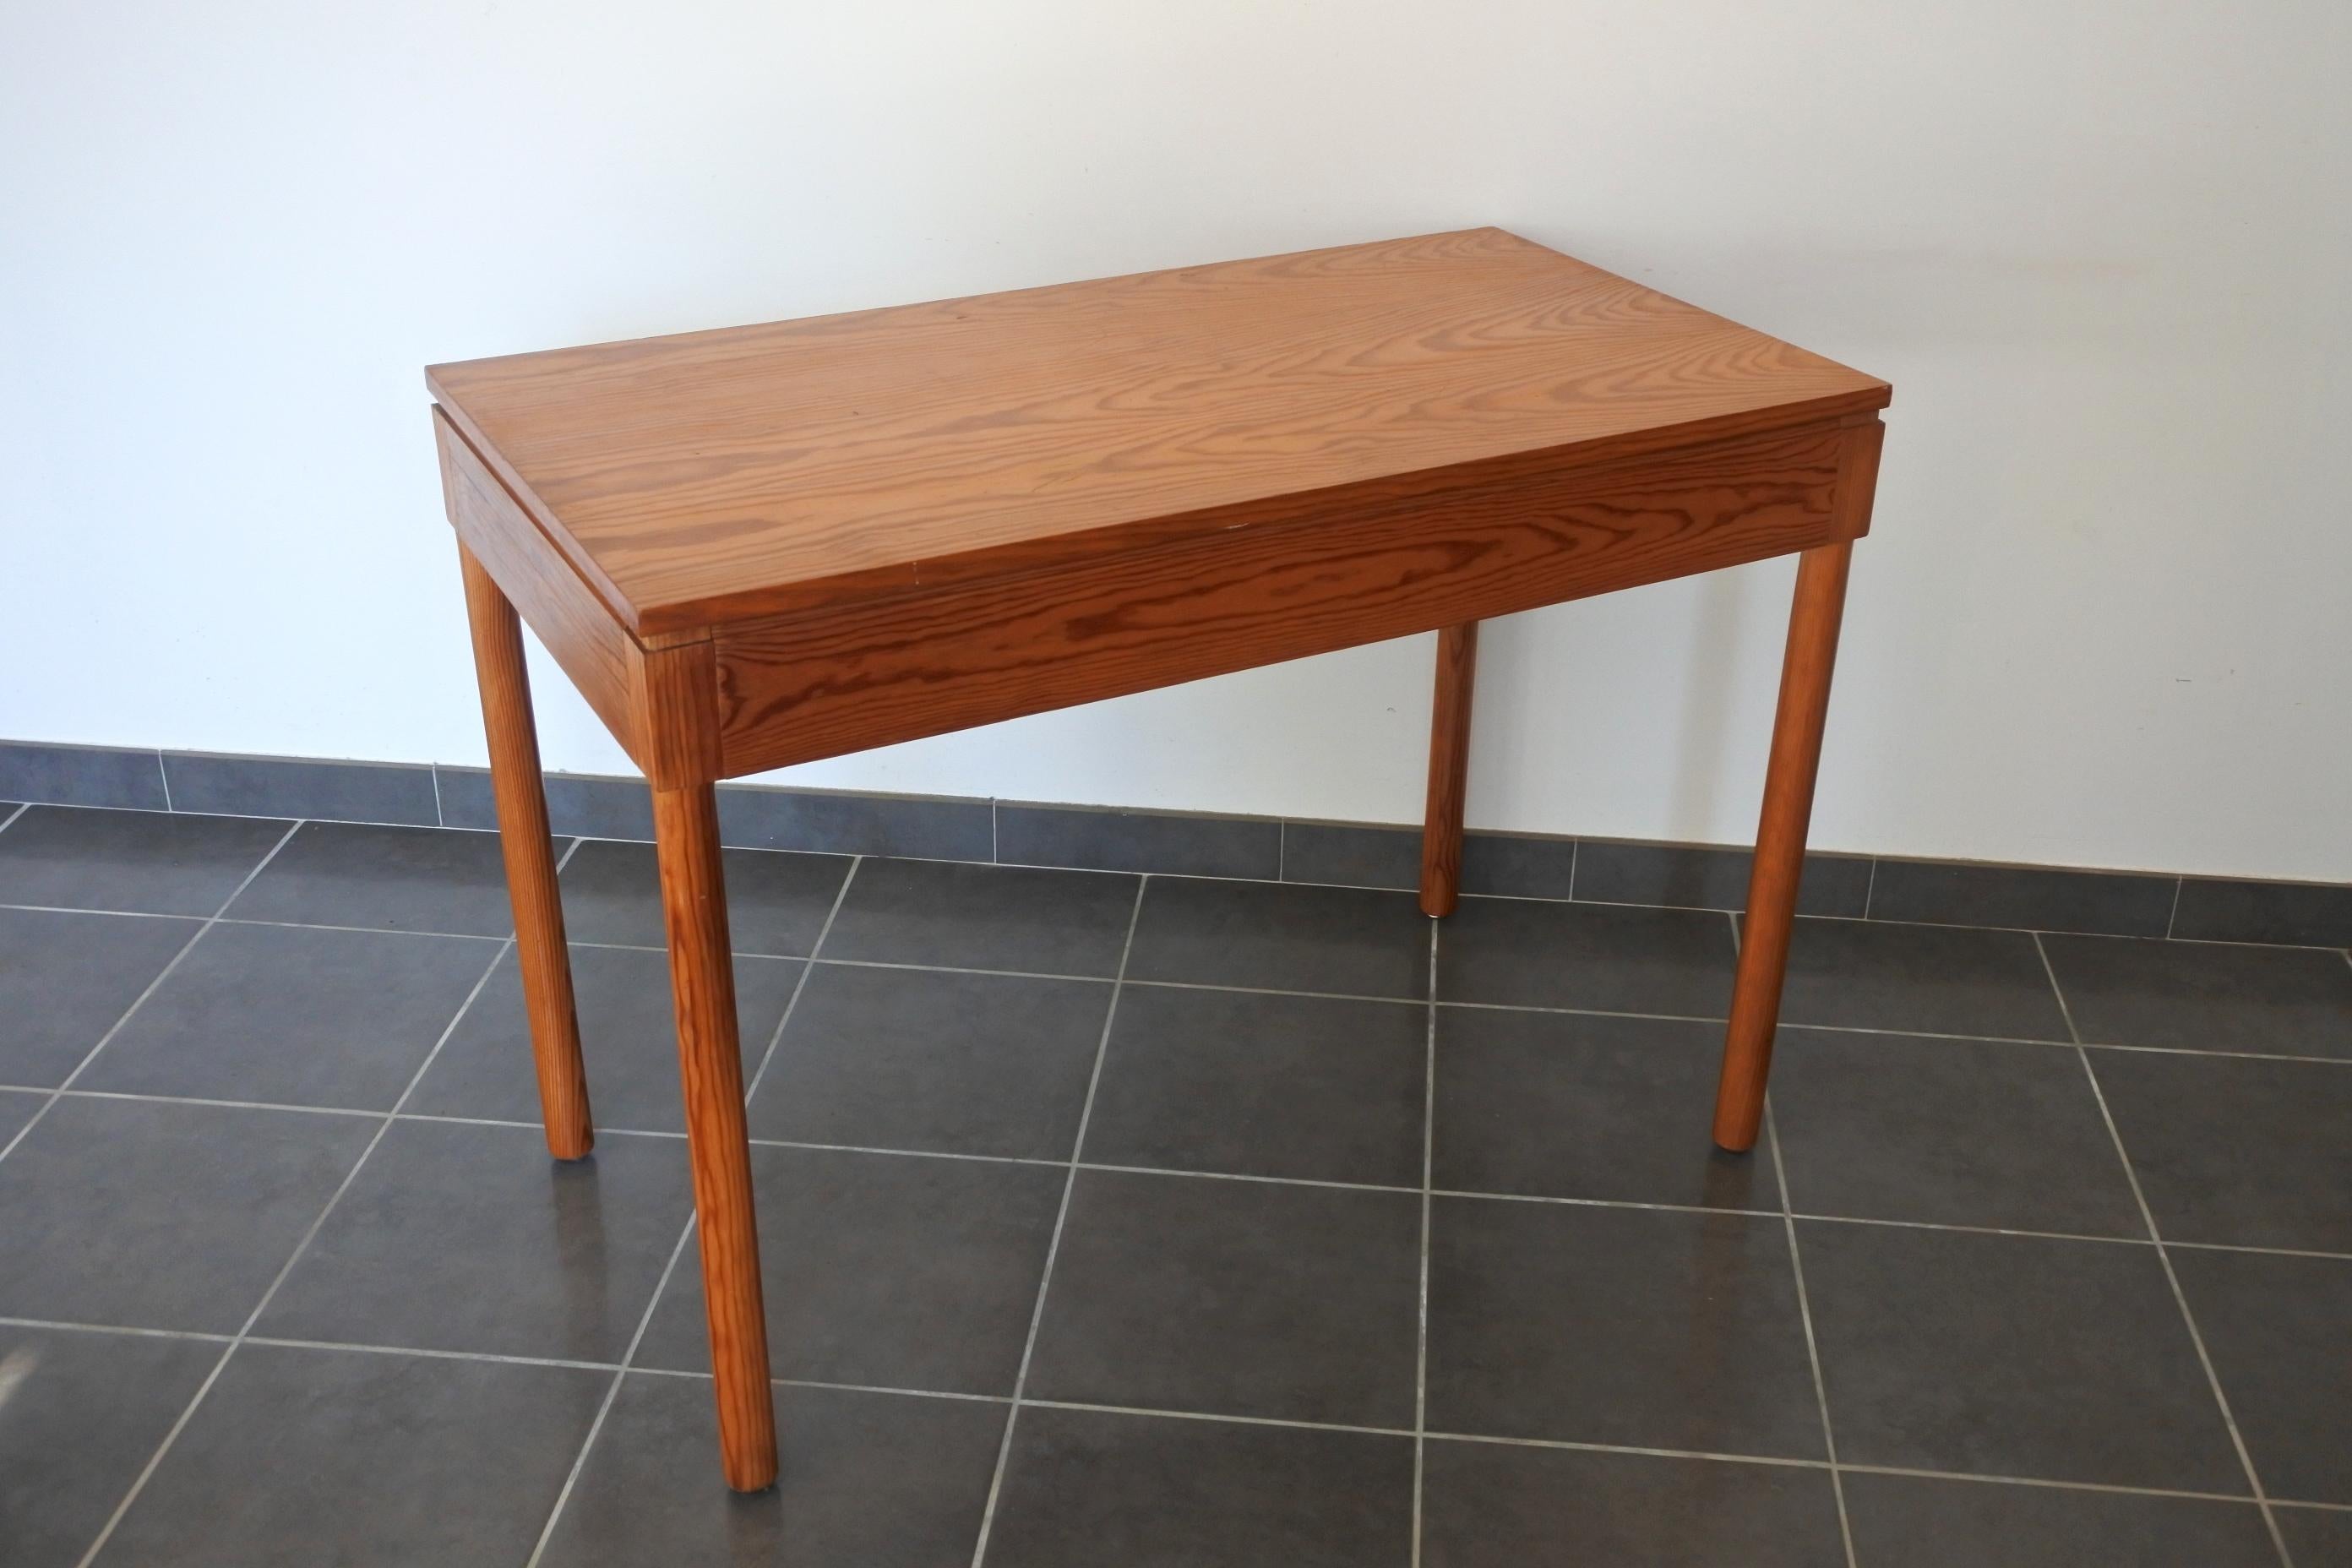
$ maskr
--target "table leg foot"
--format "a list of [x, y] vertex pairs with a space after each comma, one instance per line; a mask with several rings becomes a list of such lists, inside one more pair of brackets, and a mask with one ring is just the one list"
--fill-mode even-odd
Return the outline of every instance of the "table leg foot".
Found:
[[713, 789], [703, 784], [653, 791], [655, 824], [670, 964], [724, 1475], [732, 1489], [755, 1492], [773, 1483], [778, 1461], [728, 923]]
[[1714, 1141], [1728, 1152], [1748, 1152], [1758, 1138], [1800, 882], [1851, 554], [1850, 542], [1807, 549], [1801, 556], [1714, 1121]]
[[515, 935], [547, 1142], [556, 1158], [574, 1161], [589, 1154], [593, 1140], [565, 935], [520, 622], [514, 607], [471, 552], [459, 546], [505, 866], [515, 922]]
[[1440, 917], [1452, 913], [1458, 902], [1469, 736], [1478, 623], [1470, 622], [1440, 629], [1435, 673], [1428, 783], [1421, 870], [1420, 908], [1426, 916]]

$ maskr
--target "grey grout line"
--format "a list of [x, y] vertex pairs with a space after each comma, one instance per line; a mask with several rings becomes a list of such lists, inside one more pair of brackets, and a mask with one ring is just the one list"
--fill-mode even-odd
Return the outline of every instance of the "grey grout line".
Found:
[[[1010, 1404], [1010, 1395], [811, 1379], [771, 1376], [771, 1387], [808, 1388], [908, 1397], [1001, 1405]], [[632, 1365], [625, 1369], [633, 1376], [654, 1376], [709, 1382], [714, 1374], [708, 1371], [640, 1365]]]
[[[588, 1370], [706, 1382], [713, 1375], [703, 1371], [482, 1352], [252, 1335], [243, 1342], [247, 1345]], [[1825, 1459], [1589, 1442], [1568, 1439], [1433, 1430], [1423, 1434], [1428, 1440], [1671, 1458], [1792, 1468], [1828, 1469]], [[2147, 1497], [2184, 1499], [2257, 1506], [2246, 1494], [2173, 1489], [2014, 1475], [1938, 1470], [1843, 1460], [1836, 1467], [1843, 1472]], [[1415, 1435], [1408, 1428], [1024, 1397], [1024, 1406], [1202, 1422], [1407, 1438]], [[167, 1330], [0, 1315], [0, 1325], [51, 1331], [158, 1338], [227, 1345], [235, 1335], [194, 1331]], [[912, 1398], [1010, 1405], [1010, 1395], [793, 1378], [775, 1377], [771, 1386], [808, 1388]], [[2272, 1507], [2352, 1513], [2352, 1503], [2272, 1498]]]
[[[427, 773], [432, 784], [435, 805], [435, 826], [441, 827], [447, 827], [437, 766], [427, 765]], [[542, 803], [544, 793], [542, 782]]]
[[[1804, 1223], [1866, 1226], [2115, 1246], [2154, 1247], [2158, 1243], [2147, 1236], [2118, 1236], [1794, 1210], [1790, 1217]], [[1774, 1210], [1558, 1194], [1432, 1187], [1434, 1197], [1769, 1219]], [[101, 1090], [48, 1089], [0, 1082], [0, 1092], [167, 1104], [180, 1104], [365, 1118], [387, 1114], [380, 1109], [320, 1106]], [[1412, 1195], [1420, 1189], [1402, 1185], [1081, 1160], [1079, 1170], [1195, 1180], [1213, 1180], [1328, 1188]], [[759, 1137], [748, 1140], [753, 1146], [1065, 1169], [1066, 1160]], [[2352, 1252], [2167, 1238], [2166, 1247], [2352, 1262]], [[539, 1132], [542, 1123], [530, 1120], [403, 1110], [393, 1114], [397, 1121], [499, 1128]], [[597, 1129], [600, 1136], [683, 1141], [683, 1130], [607, 1126]]]
[[30, 803], [20, 803], [9, 811], [5, 820], [0, 820], [0, 832], [4, 832], [30, 808]]
[[[390, 1112], [384, 1113], [375, 1131], [307, 1229], [212, 1368], [116, 1506], [79, 1563], [79, 1568], [88, 1568], [101, 1552], [236, 1354], [394, 1124], [400, 1112], [487, 985], [511, 942], [511, 938], [489, 956], [479, 976], [414, 1073]], [[289, 830], [287, 839], [301, 826], [299, 820]]]
[[1235, 1414], [1125, 1405], [1102, 1403], [1029, 1398], [1021, 1403], [1029, 1407], [1296, 1430], [1360, 1435], [1411, 1439], [1416, 1436], [1412, 1428], [1318, 1421]]
[[2177, 875], [2174, 896], [2168, 910], [2167, 924], [2164, 935], [2166, 940], [2170, 940], [2177, 922], [2179, 908], [2185, 887], [2186, 875]]
[[1278, 882], [1287, 882], [1286, 852], [1286, 841], [1287, 819], [1277, 818], [1277, 856], [1275, 880]]
[[620, 1363], [612, 1369], [612, 1376], [527, 1561], [524, 1568], [538, 1568], [597, 1438], [678, 1262], [695, 1231], [696, 1217], [690, 1213], [666, 1262], [628, 1342]]
[[227, 1344], [235, 1338], [232, 1334], [194, 1331], [170, 1330], [128, 1325], [91, 1323], [20, 1316], [0, 1315], [0, 1326], [87, 1333], [116, 1334]]
[[[2109, 1246], [2155, 1247], [2149, 1237], [2105, 1235], [1792, 1210], [1790, 1217], [1801, 1223], [1864, 1226]], [[1432, 1186], [1431, 1196], [1452, 1199], [1617, 1209], [1770, 1220], [1777, 1210]], [[1227, 1181], [1415, 1196], [1421, 1189], [1413, 1186], [1080, 1160], [1078, 1170], [1192, 1180]], [[386, 1115], [382, 1110], [193, 1098], [122, 1091], [60, 1090], [0, 1083], [0, 1092], [228, 1108], [366, 1118]], [[748, 1140], [755, 1147], [1065, 1169], [1067, 1160], [756, 1137]], [[2352, 1252], [2168, 1239], [2165, 1247], [2352, 1262]], [[404, 1110], [393, 1114], [395, 1121], [541, 1131], [537, 1121]], [[684, 1141], [683, 1130], [605, 1126], [597, 1128], [598, 1137]]]
[[416, 1346], [392, 1346], [313, 1339], [247, 1334], [236, 1342], [238, 1346], [311, 1350], [444, 1360], [602, 1372], [614, 1371], [614, 1363], [583, 1359], [532, 1356]]
[[[1815, 1387], [1825, 1458], [1836, 1507], [1846, 1568], [1857, 1568], [1853, 1531], [1839, 1468], [1832, 1418], [1816, 1333], [1811, 1315], [1783, 1156], [1768, 1089], [1762, 1104], [1761, 1134], [1769, 1148], [1780, 1203], [1780, 1215], [1789, 1253], [1811, 1379]], [[1738, 916], [1729, 916], [1735, 962], [1741, 956], [1741, 931]]]
[[[620, 1390], [633, 1366], [636, 1354], [698, 1220], [698, 1211], [690, 1208], [677, 1238], [616, 1367], [524, 1567], [538, 1568]], [[744, 1097], [748, 1106], [780, 1044], [814, 966], [804, 963], [765, 1049], [745, 1085]], [[855, 856], [851, 859], [812, 948], [812, 953], [821, 951], [865, 857]]]
[[160, 748], [156, 753], [159, 776], [164, 797], [164, 809], [167, 813], [174, 810], [172, 800], [169, 784], [168, 764]]
[[[2352, 1058], [2153, 1046], [1815, 1023], [1783, 1019], [1780, 1027], [1927, 1040], [1953, 1040], [2201, 1057], [2238, 1059], [2352, 1065]], [[1111, 977], [1097, 974], [1027, 971], [743, 952], [737, 958], [817, 963], [829, 966], [916, 971], [1111, 984]], [[1645, 1012], [1437, 998], [1440, 1006], [1576, 1017], [1601, 1017], [1722, 1025], [1724, 1016]], [[1423, 1006], [1424, 998], [1129, 977], [1126, 985]], [[263, 921], [223, 916], [216, 923], [491, 941], [502, 938], [478, 933]], [[0, 909], [112, 916], [116, 918], [190, 921], [200, 917], [0, 903]], [[652, 945], [572, 941], [573, 948], [666, 953], [667, 948]], [[2206, 945], [2267, 946], [2274, 944], [2202, 943]], [[2011, 929], [1948, 927], [1953, 930]], [[1737, 925], [1736, 912], [1724, 912]], [[2294, 948], [2288, 951], [2338, 951]]]
[[2156, 1257], [2179, 1309], [2200, 1363], [2284, 1568], [2294, 1568], [2292, 1555], [2266, 1497], [2263, 1484], [2167, 1248], [2087, 1050], [2081, 1048], [2079, 1034], [2039, 935], [2033, 939], [2069, 1030], [2077, 1042], [2077, 1055], [2154, 1247]]
[[61, 1089], [50, 1091], [62, 1098], [141, 1102], [169, 1103], [214, 1108], [252, 1110], [362, 1119], [380, 1118], [389, 1113], [383, 1110], [310, 1105], [197, 1096], [167, 1096], [125, 1091]]
[[[1800, 916], [1803, 919], [1860, 919], [1877, 924], [1957, 926], [1974, 929], [2027, 931], [2036, 928], [1967, 926], [1965, 922], [1893, 920], [1866, 914], [1874, 898], [1875, 873], [1879, 863], [1888, 858], [1931, 866], [1956, 866], [2008, 870], [2042, 871], [2081, 877], [2123, 877], [2141, 879], [2170, 878], [2176, 881], [2175, 911], [2182, 887], [2189, 873], [2122, 868], [2048, 866], [2028, 863], [1880, 855], [1853, 851], [1827, 851], [1846, 859], [1868, 859], [1871, 863], [1864, 917]], [[1532, 837], [1570, 843], [1571, 856], [1569, 889], [1560, 896], [1465, 892], [1464, 897], [1549, 903], [1572, 902], [1605, 907], [1655, 908], [1705, 910], [1714, 905], [1630, 904], [1616, 900], [1576, 899], [1573, 892], [1583, 835], [1525, 835], [1503, 832], [1495, 835], [1504, 838]], [[496, 832], [495, 828], [475, 829], [437, 825], [358, 818], [321, 817], [305, 819], [329, 826], [377, 826], [456, 832]], [[1622, 840], [1650, 847], [1686, 852], [1750, 854], [1753, 846]], [[290, 814], [194, 811], [172, 805], [165, 808], [171, 815], [248, 820], [289, 820]], [[2273, 942], [2207, 938], [2185, 939], [2212, 945], [2335, 949], [2336, 944], [2326, 942]], [[968, 799], [963, 804], [988, 804], [992, 813], [992, 852], [989, 860], [974, 860], [941, 856], [910, 856], [896, 858], [978, 865], [1009, 864], [995, 859], [994, 800]], [[860, 851], [830, 848], [773, 849], [756, 845], [729, 844], [722, 847], [759, 852], [821, 855], [851, 858]], [[1419, 825], [1378, 823], [1328, 824], [1319, 819], [1297, 819], [1304, 826], [1339, 826], [1418, 836]], [[1151, 871], [1150, 875], [1223, 881], [1286, 881], [1288, 878], [1237, 877], [1210, 873]], [[51, 805], [76, 810], [152, 812], [154, 807], [116, 806], [68, 801], [41, 801], [27, 805]], [[1318, 886], [1381, 891], [1412, 891], [1411, 884], [1300, 882], [1299, 886]], [[1059, 866], [1051, 868], [1109, 875], [1148, 874], [1126, 868]], [[2346, 884], [2256, 879], [2245, 879], [2264, 886], [2336, 888]], [[610, 842], [648, 845], [650, 838], [555, 834], [553, 837], [585, 837]], [[438, 767], [434, 764], [368, 764], [377, 766], [421, 767], [434, 773], [437, 816], [439, 794]], [[605, 775], [563, 775], [587, 778], [594, 782], [630, 784], [643, 781]], [[2048, 934], [2074, 934], [2134, 940], [2134, 933], [2085, 931]], [[1284, 830], [1292, 819], [1276, 816], [1243, 818], [1251, 821], [1274, 820]], [[860, 792], [821, 791], [818, 795], [841, 795], [890, 800], [893, 796], [866, 797]], [[1105, 806], [1097, 808], [1075, 807], [1079, 810], [1121, 811], [1134, 808]], [[273, 759], [301, 763], [318, 760], [306, 758]], [[2139, 940], [2168, 940], [2171, 922], [2168, 918], [2167, 936]], [[1176, 812], [1176, 816], [1210, 815]]]
[[989, 801], [992, 839], [990, 859], [990, 864], [1002, 864], [1000, 844], [1000, 801], [992, 795]]
[[1437, 1037], [1437, 978], [1442, 921], [1431, 918], [1429, 924], [1424, 1068], [1423, 1130], [1421, 1174], [1412, 1482], [1411, 1515], [1410, 1568], [1422, 1568], [1423, 1560], [1433, 1166], [1433, 1134]]
[[1138, 877], [1135, 897], [1117, 972], [1110, 992], [1077, 1127], [1073, 1138], [1064, 1188], [1046, 1252], [973, 1552], [971, 1568], [982, 1568], [992, 1528], [1055, 1268], [1072, 1201], [1090, 1121], [1115, 1021], [1121, 987], [1130, 960], [1140, 913], [1151, 877], [1148, 873]]
[[[1089, 1172], [1259, 1184], [1417, 1196], [1423, 1190], [1418, 1187], [1234, 1172], [1218, 1172], [1081, 1161], [1076, 1163], [1076, 1169]], [[967, 1156], [1013, 1163], [1050, 1163], [1059, 1168], [1065, 1162], [1042, 1162], [998, 1157]]]
[[1773, 1120], [1769, 1090], [1763, 1107], [1765, 1135], [1769, 1143], [1781, 1206], [1780, 1216], [1785, 1232], [1812, 1380], [1816, 1390], [1827, 1466], [1837, 1508], [1847, 1568], [1856, 1568], [1856, 1555], [1834, 1438], [1832, 1420], [1804, 1274], [1781, 1148]]
[[0, 1149], [0, 1162], [5, 1160], [47, 1114], [134, 1015], [179, 967], [194, 946], [217, 923], [226, 910], [261, 873], [299, 828], [299, 821], [292, 823], [226, 898], [211, 918], [203, 921], [72, 1069], [50, 1092], [48, 1098]]
[[1865, 921], [1869, 919], [1869, 912], [1874, 898], [1875, 879], [1879, 861], [1877, 857], [1873, 856], [1866, 882], [1865, 896], [1863, 907], [1862, 918]]
[[2023, 1487], [2126, 1496], [2177, 1499], [2221, 1502], [2248, 1507], [2257, 1506], [2255, 1500], [2244, 1494], [2186, 1490], [2010, 1475], [1941, 1471], [1915, 1468], [1848, 1462], [1839, 1468], [1851, 1473]]

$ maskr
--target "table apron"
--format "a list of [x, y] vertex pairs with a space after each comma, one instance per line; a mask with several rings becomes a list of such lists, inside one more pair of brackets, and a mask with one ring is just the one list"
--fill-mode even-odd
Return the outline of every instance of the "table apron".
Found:
[[1608, 466], [1486, 482], [1306, 521], [1220, 533], [1043, 571], [715, 628], [719, 776], [740, 775], [1532, 608], [1852, 539], [1866, 531], [1882, 427], [1874, 417], [1853, 418], [1663, 452]]

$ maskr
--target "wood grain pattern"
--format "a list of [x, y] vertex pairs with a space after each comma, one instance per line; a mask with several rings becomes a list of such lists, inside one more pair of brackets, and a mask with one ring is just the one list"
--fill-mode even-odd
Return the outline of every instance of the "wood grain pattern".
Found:
[[436, 408], [434, 421], [449, 520], [467, 554], [491, 577], [635, 762], [646, 765], [637, 697], [643, 683], [642, 649], [572, 570], [478, 453]]
[[1880, 408], [1891, 395], [1884, 383], [1499, 230], [1486, 228], [866, 312], [435, 366], [427, 384], [580, 579], [642, 642], [722, 623], [1054, 567], [1182, 539], [1271, 527], [1382, 505], [1408, 487], [1458, 491], [1499, 462], [1564, 471], [1598, 462]]
[[489, 754], [499, 834], [515, 924], [517, 950], [548, 1146], [558, 1160], [583, 1159], [593, 1148], [593, 1131], [554, 856], [519, 619], [510, 603], [461, 541], [459, 551]]
[[1752, 1149], [1759, 1134], [1828, 705], [1852, 547], [1842, 543], [1808, 550], [1801, 559], [1795, 591], [1717, 1102], [1713, 1136], [1719, 1147], [1738, 1152]]
[[1458, 902], [1469, 743], [1478, 624], [1472, 622], [1439, 629], [1419, 896], [1421, 911], [1435, 919], [1452, 914]]
[[705, 641], [651, 650], [642, 656], [637, 671], [641, 681], [636, 704], [649, 718], [640, 765], [656, 788], [712, 782], [722, 775], [716, 705], [718, 689], [713, 644]]
[[708, 783], [653, 791], [656, 839], [671, 970], [681, 1073], [724, 1475], [729, 1487], [740, 1491], [761, 1490], [776, 1479], [777, 1455], [729, 930], [713, 789]]
[[1431, 494], [1418, 489], [1303, 523], [1187, 541], [1041, 573], [722, 629], [717, 646], [723, 773], [730, 776], [1512, 612], [1809, 547], [1843, 537], [1835, 490], [1850, 429], [1834, 423], [1661, 454], [1570, 474], [1488, 480], [1462, 490]]

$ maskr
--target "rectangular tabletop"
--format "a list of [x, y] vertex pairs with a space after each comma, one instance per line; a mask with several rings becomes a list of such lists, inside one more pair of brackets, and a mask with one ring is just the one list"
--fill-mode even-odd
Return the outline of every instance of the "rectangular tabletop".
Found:
[[1862, 531], [1885, 383], [1499, 230], [1484, 228], [899, 308], [433, 366], [454, 521], [628, 745], [635, 660], [648, 649], [711, 641], [725, 771], [738, 773], [1790, 551]]

